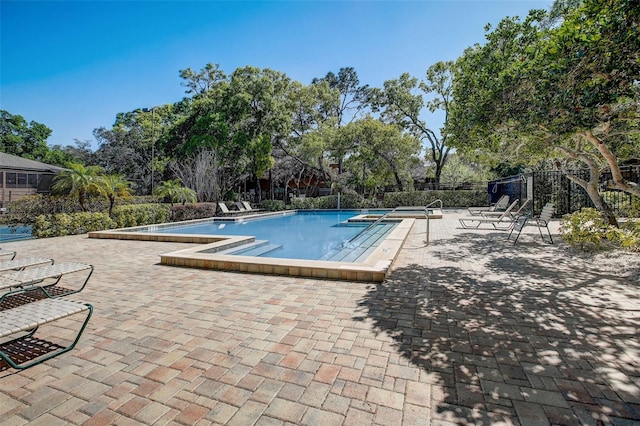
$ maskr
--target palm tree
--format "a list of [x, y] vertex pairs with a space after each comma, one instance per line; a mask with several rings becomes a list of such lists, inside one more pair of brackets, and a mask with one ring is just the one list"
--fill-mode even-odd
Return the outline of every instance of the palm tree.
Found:
[[189, 188], [182, 186], [180, 179], [172, 179], [174, 180], [165, 181], [155, 188], [153, 194], [159, 197], [168, 197], [172, 205], [177, 202], [181, 202], [183, 205], [187, 202], [194, 203], [197, 201], [196, 192]]
[[102, 169], [98, 166], [90, 166], [86, 167], [79, 163], [69, 163], [68, 168], [59, 173], [54, 179], [54, 183], [51, 188], [53, 193], [68, 195], [73, 196], [77, 196], [82, 211], [87, 211], [85, 204], [86, 195], [98, 190], [96, 180]]
[[122, 176], [120, 175], [106, 175], [104, 176], [99, 176], [96, 182], [97, 186], [97, 190], [109, 200], [109, 214], [110, 216], [117, 197], [127, 198], [132, 195], [131, 183]]

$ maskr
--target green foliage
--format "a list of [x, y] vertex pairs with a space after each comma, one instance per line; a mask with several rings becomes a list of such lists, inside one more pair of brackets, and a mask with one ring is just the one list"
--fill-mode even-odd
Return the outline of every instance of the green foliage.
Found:
[[636, 252], [640, 252], [640, 221], [634, 220], [636, 221], [622, 222], [619, 228], [609, 227], [607, 234], [607, 238], [617, 244], [623, 249]]
[[640, 222], [636, 221], [631, 221], [623, 223], [620, 227], [610, 225], [599, 211], [593, 208], [583, 208], [581, 211], [566, 215], [563, 218], [560, 229], [563, 239], [571, 245], [585, 251], [601, 250], [607, 248], [620, 248], [632, 251], [640, 251]]
[[[426, 80], [421, 81], [405, 72], [398, 79], [385, 81], [383, 89], [375, 88], [371, 90], [371, 96], [372, 110], [381, 112], [381, 119], [386, 123], [394, 124], [400, 129], [407, 132], [427, 146], [426, 155], [427, 161], [434, 166], [434, 176], [436, 183], [440, 182], [442, 170], [446, 163], [451, 148], [447, 140], [448, 132], [440, 132], [443, 136], [438, 136], [434, 130], [421, 118], [426, 109], [433, 113], [437, 110], [443, 110], [446, 124], [448, 120], [452, 91], [452, 72], [454, 64], [450, 62], [439, 62], [429, 67], [426, 73]], [[426, 101], [422, 98], [424, 93], [430, 100]]]
[[91, 194], [99, 192], [98, 178], [101, 168], [97, 166], [91, 166], [87, 167], [78, 163], [70, 163], [67, 170], [62, 171], [54, 178], [54, 182], [51, 188], [53, 194], [67, 195], [78, 197], [79, 204], [83, 211], [88, 211], [85, 203], [86, 197]]
[[169, 198], [172, 205], [175, 203], [179, 203], [186, 204], [187, 202], [194, 203], [197, 201], [196, 192], [190, 188], [184, 187], [179, 178], [162, 182], [159, 186], [154, 189], [153, 195], [164, 198]]
[[262, 205], [263, 209], [267, 211], [280, 211], [285, 210], [285, 205], [283, 201], [281, 200], [263, 200]]
[[109, 200], [109, 208], [108, 213], [111, 214], [116, 201], [119, 198], [129, 198], [131, 195], [131, 183], [122, 176], [118, 175], [104, 175], [98, 177], [95, 182], [97, 191]]
[[[329, 196], [310, 198], [293, 198], [291, 206], [292, 209], [308, 210], [338, 209], [338, 195], [329, 195]], [[355, 194], [340, 194], [340, 209], [379, 208], [380, 204], [377, 200], [367, 199]]]
[[13, 115], [5, 110], [0, 110], [0, 145], [2, 148], [2, 152], [22, 157], [39, 161], [43, 161], [49, 152], [46, 142], [52, 131], [44, 125], [34, 121], [28, 122], [20, 115]]
[[573, 180], [587, 190], [594, 204], [605, 213], [606, 208], [597, 195], [598, 171], [607, 166], [612, 172], [611, 187], [639, 195], [640, 189], [626, 182], [619, 170], [618, 162], [637, 156], [639, 116], [640, 110], [638, 80], [640, 69], [637, 53], [640, 49], [640, 10], [636, 1], [620, 0], [585, 0], [561, 9], [563, 16], [555, 22], [547, 12], [540, 10], [531, 11], [525, 20], [505, 18], [495, 28], [487, 27], [487, 43], [467, 49], [458, 60], [454, 84], [454, 98], [448, 132], [455, 136], [456, 149], [475, 152], [482, 151], [494, 164], [499, 162], [533, 164], [545, 158], [556, 158], [558, 167], [569, 170], [574, 162], [581, 162], [592, 170], [590, 181]]
[[112, 214], [113, 220], [117, 223], [117, 227], [120, 228], [147, 225], [152, 224], [165, 223], [169, 221], [170, 214], [170, 210], [169, 206], [161, 204], [140, 204], [136, 205], [126, 205], [114, 207]]
[[37, 217], [32, 228], [32, 236], [36, 238], [41, 238], [70, 235], [74, 235], [114, 228], [116, 227], [116, 222], [110, 218], [108, 214], [104, 213], [92, 213], [83, 212], [68, 214], [64, 213], [49, 215], [41, 215]]
[[624, 207], [623, 211], [626, 216], [632, 218], [640, 218], [640, 197], [636, 197], [629, 205]]
[[197, 219], [214, 217], [216, 214], [216, 210], [217, 206], [216, 203], [198, 203], [196, 204], [191, 204], [172, 206], [170, 209], [170, 221], [173, 222], [183, 221]]
[[[39, 194], [26, 196], [10, 203], [7, 214], [7, 221], [11, 223], [16, 223], [31, 224], [35, 222], [37, 216], [42, 215], [49, 215], [57, 213], [73, 213], [82, 211], [77, 199], [64, 196], [52, 196]], [[107, 208], [106, 200], [101, 197], [90, 197], [85, 200], [86, 209], [92, 212], [105, 211]]]
[[384, 208], [394, 208], [400, 206], [425, 206], [439, 199], [442, 200], [443, 208], [481, 206], [485, 206], [489, 204], [489, 198], [487, 192], [483, 190], [436, 190], [432, 191], [421, 191], [399, 192], [386, 193], [384, 199]]
[[356, 186], [365, 186], [369, 192], [376, 192], [380, 188], [393, 184], [400, 191], [413, 185], [409, 171], [411, 166], [419, 162], [418, 157], [421, 148], [419, 139], [408, 134], [403, 134], [397, 126], [385, 124], [368, 116], [367, 118], [349, 124], [337, 131], [337, 138], [345, 151], [352, 153], [346, 163], [353, 176], [357, 179]]

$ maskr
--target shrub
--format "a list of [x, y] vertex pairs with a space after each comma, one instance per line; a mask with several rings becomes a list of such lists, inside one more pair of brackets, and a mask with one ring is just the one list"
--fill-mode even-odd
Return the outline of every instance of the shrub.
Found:
[[97, 231], [116, 227], [116, 222], [111, 219], [107, 213], [96, 213], [82, 212], [80, 213], [61, 213], [50, 215], [41, 215], [36, 218], [32, 228], [32, 237], [39, 238], [81, 234], [88, 232]]
[[621, 224], [619, 228], [612, 227], [610, 226], [607, 234], [607, 238], [621, 247], [626, 250], [640, 252], [640, 221], [629, 221]]
[[563, 239], [571, 245], [586, 251], [598, 250], [606, 248], [618, 247], [627, 250], [636, 251], [640, 251], [640, 222], [632, 221], [622, 223], [619, 228], [608, 224], [599, 211], [593, 208], [584, 208], [577, 212], [563, 216], [560, 229]]
[[284, 201], [280, 200], [264, 200], [262, 203], [262, 207], [267, 211], [280, 211], [285, 210], [285, 206]]
[[[292, 209], [338, 209], [338, 195], [330, 195], [328, 196], [313, 198], [293, 198], [291, 206]], [[379, 201], [364, 198], [356, 194], [341, 194], [340, 199], [340, 209], [381, 208]]]
[[489, 205], [489, 198], [487, 192], [483, 190], [435, 190], [431, 191], [419, 191], [397, 192], [386, 193], [384, 197], [384, 208], [393, 208], [401, 206], [425, 206], [433, 202], [438, 199], [442, 200], [443, 207], [465, 207]]
[[197, 219], [213, 217], [216, 215], [217, 203], [198, 203], [194, 204], [178, 205], [170, 207], [170, 221], [174, 222]]
[[120, 228], [138, 226], [169, 222], [170, 210], [169, 206], [161, 204], [138, 204], [134, 205], [126, 205], [113, 207], [112, 218], [117, 223], [117, 227]]

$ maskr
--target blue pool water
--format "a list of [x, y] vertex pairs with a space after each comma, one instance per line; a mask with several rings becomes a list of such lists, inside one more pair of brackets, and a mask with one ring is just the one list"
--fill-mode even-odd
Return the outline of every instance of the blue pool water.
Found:
[[[349, 241], [366, 228], [370, 223], [345, 223], [348, 219], [361, 213], [357, 211], [316, 211], [314, 212], [298, 212], [294, 214], [265, 218], [253, 219], [240, 222], [213, 222], [201, 224], [166, 228], [154, 232], [189, 234], [232, 235], [253, 236], [261, 243], [252, 248], [236, 249], [228, 254], [235, 254], [253, 256], [318, 260], [322, 259], [327, 260], [334, 254], [349, 247]], [[388, 229], [392, 228], [396, 224], [384, 224]], [[376, 243], [369, 238], [369, 245]]]
[[6, 242], [11, 241], [31, 238], [31, 226], [8, 226], [2, 225], [0, 228], [0, 242]]

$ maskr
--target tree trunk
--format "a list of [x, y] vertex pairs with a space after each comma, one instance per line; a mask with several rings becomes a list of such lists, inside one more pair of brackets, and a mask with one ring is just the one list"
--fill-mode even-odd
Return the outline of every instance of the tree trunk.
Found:
[[616, 156], [611, 152], [601, 139], [594, 135], [592, 131], [587, 131], [582, 134], [598, 151], [605, 159], [611, 171], [613, 180], [608, 186], [613, 189], [618, 189], [635, 195], [640, 196], [640, 187], [630, 183], [623, 178]]
[[581, 187], [586, 191], [597, 210], [600, 211], [606, 221], [611, 225], [618, 227], [617, 220], [610, 207], [601, 196], [598, 190], [600, 175], [600, 170], [595, 161], [583, 152], [563, 147], [558, 148], [570, 157], [581, 161], [589, 167], [589, 182], [572, 175], [563, 165], [561, 170], [567, 178]]

